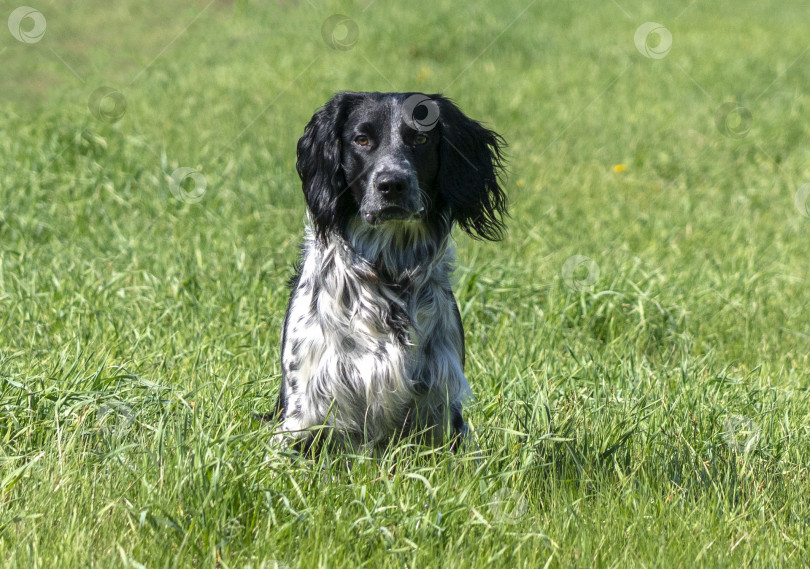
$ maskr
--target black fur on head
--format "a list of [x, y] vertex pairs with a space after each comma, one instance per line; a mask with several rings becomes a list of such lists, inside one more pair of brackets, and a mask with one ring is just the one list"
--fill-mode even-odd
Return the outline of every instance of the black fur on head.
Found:
[[439, 192], [449, 206], [452, 218], [462, 229], [472, 236], [494, 241], [502, 238], [504, 229], [503, 218], [507, 211], [507, 200], [500, 179], [504, 164], [502, 149], [505, 145], [503, 138], [495, 132], [484, 127], [478, 122], [469, 118], [450, 100], [439, 95], [430, 96], [439, 103], [439, 126], [441, 130], [440, 151]]
[[[432, 234], [448, 231], [453, 222], [474, 237], [492, 240], [501, 239], [508, 202], [499, 180], [503, 165], [502, 147], [506, 144], [499, 135], [464, 115], [452, 101], [440, 95], [424, 95], [416, 93], [363, 93], [343, 92], [337, 94], [311, 118], [297, 146], [297, 168], [317, 236], [324, 240], [331, 232], [344, 236], [351, 219], [365, 220], [375, 228], [391, 220], [431, 224]], [[431, 117], [435, 118], [425, 128], [416, 116]], [[413, 100], [424, 101], [413, 108]]]
[[342, 158], [341, 132], [351, 104], [361, 99], [361, 94], [347, 93], [338, 93], [323, 107], [313, 115], [297, 145], [297, 170], [302, 182], [307, 205], [312, 215], [315, 228], [319, 237], [324, 237], [332, 229], [345, 227], [346, 220], [351, 214], [350, 210], [351, 202], [345, 198], [347, 186], [341, 162]]

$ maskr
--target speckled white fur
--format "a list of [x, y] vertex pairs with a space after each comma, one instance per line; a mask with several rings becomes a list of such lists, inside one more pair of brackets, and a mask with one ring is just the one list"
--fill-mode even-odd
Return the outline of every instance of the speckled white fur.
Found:
[[[461, 417], [461, 404], [473, 395], [463, 372], [464, 345], [463, 331], [449, 280], [455, 253], [447, 235], [438, 242], [427, 235], [419, 221], [392, 221], [375, 228], [356, 218], [347, 230], [347, 239], [332, 234], [324, 243], [307, 228], [299, 277], [295, 283], [284, 325], [282, 348], [282, 366], [285, 397], [280, 433], [275, 440], [287, 442], [312, 435], [310, 428], [328, 424], [342, 441], [353, 447], [365, 443], [377, 444], [401, 431], [425, 429], [435, 445], [456, 432], [463, 435], [468, 431]], [[381, 274], [378, 267], [385, 267], [389, 274]]]

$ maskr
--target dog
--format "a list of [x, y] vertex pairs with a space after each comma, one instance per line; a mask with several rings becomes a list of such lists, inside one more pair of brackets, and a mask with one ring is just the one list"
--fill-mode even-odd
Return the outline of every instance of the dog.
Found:
[[501, 136], [466, 116], [448, 97], [415, 93], [340, 92], [313, 115], [297, 145], [297, 167], [306, 201], [308, 223], [282, 329], [281, 344], [282, 382], [275, 412], [282, 422], [273, 440], [285, 446], [305, 444], [308, 449], [320, 428], [326, 428], [350, 449], [384, 444], [399, 436], [415, 432], [434, 448], [448, 442], [453, 449], [469, 434], [461, 408], [473, 395], [464, 373], [465, 343], [460, 313], [450, 285], [455, 255], [450, 233], [455, 224], [475, 238], [494, 241], [502, 239], [508, 202], [502, 184], [505, 142]]

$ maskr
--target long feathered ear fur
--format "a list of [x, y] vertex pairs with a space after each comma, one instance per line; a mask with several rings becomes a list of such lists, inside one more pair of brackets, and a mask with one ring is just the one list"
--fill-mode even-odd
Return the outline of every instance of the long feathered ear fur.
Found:
[[504, 226], [503, 219], [507, 214], [507, 198], [501, 186], [501, 175], [504, 167], [502, 149], [506, 144], [501, 136], [468, 117], [449, 99], [435, 95], [431, 99], [437, 101], [439, 108], [439, 127], [441, 131], [439, 183], [439, 192], [450, 208], [452, 219], [465, 231], [474, 237], [494, 241], [503, 238]]
[[357, 101], [362, 96], [355, 93], [343, 92], [337, 94], [323, 107], [313, 115], [297, 145], [297, 170], [302, 182], [302, 186], [308, 207], [312, 215], [316, 233], [319, 237], [324, 238], [330, 230], [338, 229], [350, 216], [351, 201], [342, 167], [342, 152], [341, 131], [352, 103]]

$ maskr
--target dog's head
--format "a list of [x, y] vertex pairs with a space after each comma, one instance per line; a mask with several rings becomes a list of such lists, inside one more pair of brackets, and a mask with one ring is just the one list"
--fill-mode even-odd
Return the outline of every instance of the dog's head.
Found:
[[316, 232], [322, 239], [332, 232], [344, 233], [351, 223], [365, 224], [369, 227], [382, 227], [391, 222], [422, 224], [439, 231], [449, 231], [454, 222], [475, 237], [497, 241], [502, 235], [507, 201], [499, 180], [502, 164], [503, 138], [465, 115], [446, 97], [416, 93], [362, 93], [344, 92], [336, 95], [313, 116], [298, 143], [297, 168]]

